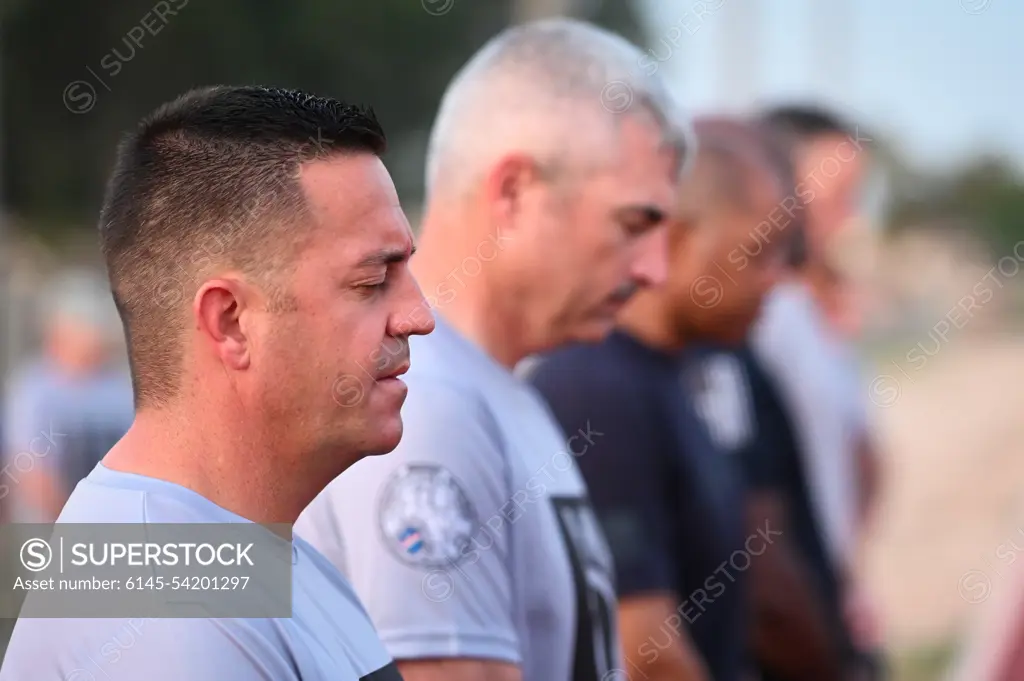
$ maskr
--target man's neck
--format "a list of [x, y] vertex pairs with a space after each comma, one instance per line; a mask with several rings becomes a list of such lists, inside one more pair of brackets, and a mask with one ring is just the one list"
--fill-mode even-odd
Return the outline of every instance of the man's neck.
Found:
[[293, 523], [319, 491], [312, 482], [295, 473], [282, 471], [280, 463], [284, 460], [274, 446], [273, 440], [249, 429], [233, 429], [197, 414], [188, 415], [165, 410], [141, 409], [125, 437], [104, 457], [103, 464], [112, 470], [148, 476], [186, 487], [228, 511], [257, 523]]
[[424, 226], [423, 235], [411, 263], [412, 272], [435, 313], [442, 316], [448, 324], [503, 366], [510, 369], [535, 350], [528, 334], [529, 328], [523, 302], [513, 289], [498, 282], [495, 270], [489, 267], [502, 253], [495, 247], [488, 250], [485, 258], [479, 257], [477, 245], [490, 238], [456, 240], [458, 232], [435, 222]]

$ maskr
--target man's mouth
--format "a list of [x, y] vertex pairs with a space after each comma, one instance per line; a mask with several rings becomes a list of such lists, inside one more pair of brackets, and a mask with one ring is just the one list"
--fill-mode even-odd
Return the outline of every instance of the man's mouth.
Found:
[[632, 282], [626, 282], [613, 291], [608, 299], [608, 303], [614, 306], [622, 306], [637, 292], [638, 286]]
[[377, 380], [392, 379], [396, 379], [407, 372], [410, 367], [410, 361], [407, 359], [394, 366], [391, 370], [386, 373], [380, 374], [377, 378]]

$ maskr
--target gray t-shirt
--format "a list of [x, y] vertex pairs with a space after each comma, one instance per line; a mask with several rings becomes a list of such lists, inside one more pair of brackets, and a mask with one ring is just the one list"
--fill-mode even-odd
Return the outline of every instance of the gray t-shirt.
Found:
[[537, 393], [439, 319], [434, 334], [412, 339], [412, 369], [406, 376], [410, 391], [403, 410], [404, 436], [395, 452], [361, 461], [333, 482], [300, 517], [296, 529], [347, 575], [366, 607], [391, 655], [397, 659], [469, 657], [519, 663], [525, 681], [604, 681], [619, 664], [611, 557], [587, 498], [574, 457], [582, 455], [598, 432], [563, 434]]
[[[295, 539], [293, 563], [293, 617], [285, 619], [21, 619], [17, 622], [0, 671], [0, 681], [398, 681], [402, 678], [377, 637], [363, 607], [342, 576], [305, 541]], [[208, 523], [249, 522], [188, 489], [162, 480], [114, 471], [100, 464], [74, 491], [57, 522], [78, 523]]]

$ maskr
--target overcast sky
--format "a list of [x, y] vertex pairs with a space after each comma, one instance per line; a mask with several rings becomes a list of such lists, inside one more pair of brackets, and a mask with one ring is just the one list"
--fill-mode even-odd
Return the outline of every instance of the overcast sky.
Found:
[[[985, 150], [1004, 151], [1024, 170], [1024, 12], [1023, 0], [700, 0], [638, 0], [645, 9], [653, 47], [661, 68], [686, 107], [697, 112], [759, 99], [767, 101], [813, 95], [844, 106], [895, 139], [914, 162], [930, 166], [951, 164]], [[743, 36], [733, 42], [744, 47], [729, 50], [750, 82], [748, 88], [723, 75], [721, 55], [727, 34]], [[698, 15], [699, 4], [716, 10]], [[759, 14], [758, 26], [749, 23]]]

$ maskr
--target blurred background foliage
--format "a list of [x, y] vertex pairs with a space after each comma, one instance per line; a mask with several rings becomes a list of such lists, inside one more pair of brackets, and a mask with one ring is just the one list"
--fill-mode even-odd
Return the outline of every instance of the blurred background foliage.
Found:
[[[0, 8], [0, 72], [7, 94], [0, 105], [3, 205], [22, 228], [52, 243], [93, 225], [118, 136], [159, 103], [194, 86], [219, 83], [282, 84], [374, 106], [391, 138], [386, 160], [406, 205], [414, 208], [422, 199], [422, 172], [427, 133], [444, 85], [469, 55], [498, 30], [513, 21], [566, 9], [617, 31], [642, 45], [647, 41], [632, 2], [496, 0], [477, 2], [446, 0], [377, 0], [372, 3], [331, 0], [220, 0], [211, 3], [194, 0], [104, 0], [102, 5], [54, 0], [6, 0]], [[896, 230], [939, 224], [954, 228], [966, 225], [1000, 254], [1024, 237], [1024, 181], [1009, 162], [990, 156], [949, 175], [936, 175], [908, 166], [890, 147], [886, 154], [893, 180], [888, 226]], [[67, 86], [82, 80], [95, 90], [95, 105], [84, 113], [74, 113], [63, 101]], [[151, 28], [133, 41], [127, 31], [144, 24]]]
[[[983, 155], [963, 167], [942, 175], [902, 167], [893, 174], [893, 200], [888, 222], [895, 232], [922, 227], [951, 230], [966, 229], [979, 231], [974, 235], [989, 246], [995, 258], [1011, 253], [1015, 245], [1024, 238], [1024, 178], [1008, 159], [992, 155]], [[898, 159], [890, 158], [890, 167], [901, 164]]]
[[[192, 87], [219, 83], [283, 85], [373, 106], [389, 135], [390, 147], [386, 160], [405, 202], [413, 207], [421, 199], [423, 158], [427, 133], [443, 89], [456, 70], [482, 43], [510, 22], [529, 15], [536, 2], [424, 0], [375, 0], [371, 3], [334, 0], [172, 0], [158, 4], [150, 0], [107, 0], [97, 3], [7, 0], [2, 8], [2, 77], [7, 95], [2, 101], [3, 203], [23, 226], [50, 239], [94, 222], [119, 134], [157, 105]], [[590, 5], [588, 17], [633, 39], [642, 40], [631, 3], [609, 2]], [[96, 91], [95, 106], [85, 113], [74, 113], [62, 102], [66, 86], [77, 79], [88, 82]], [[144, 23], [151, 28], [134, 42], [125, 32]]]

